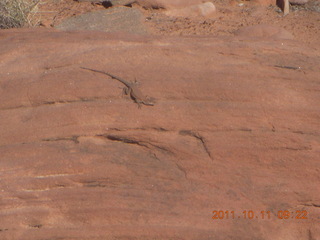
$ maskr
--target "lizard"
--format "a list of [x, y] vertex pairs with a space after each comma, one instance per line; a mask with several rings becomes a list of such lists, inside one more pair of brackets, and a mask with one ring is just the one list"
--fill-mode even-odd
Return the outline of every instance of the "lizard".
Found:
[[115, 79], [125, 85], [124, 92], [125, 94], [130, 96], [133, 101], [138, 104], [138, 107], [141, 108], [141, 104], [147, 105], [148, 106], [152, 106], [155, 104], [153, 98], [150, 98], [142, 94], [140, 90], [136, 86], [135, 84], [118, 77], [107, 72], [93, 69], [84, 67], [80, 67], [80, 68], [95, 72], [100, 73], [107, 75], [113, 79]]

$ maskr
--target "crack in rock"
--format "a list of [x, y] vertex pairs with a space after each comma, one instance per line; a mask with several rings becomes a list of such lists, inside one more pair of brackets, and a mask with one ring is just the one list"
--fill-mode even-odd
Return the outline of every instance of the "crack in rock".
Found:
[[174, 153], [167, 148], [153, 144], [149, 142], [145, 142], [131, 139], [127, 137], [113, 135], [107, 134], [103, 134], [101, 135], [95, 135], [97, 136], [104, 137], [108, 139], [113, 141], [117, 141], [130, 144], [135, 144], [139, 146], [145, 147], [149, 149], [151, 149], [150, 146], [151, 146], [157, 149], [165, 152], [171, 154], [173, 154]]
[[29, 225], [29, 227], [34, 228], [38, 228], [39, 229], [44, 225], [40, 224], [36, 224], [32, 225]]
[[97, 181], [99, 180], [95, 181], [89, 181], [84, 183], [84, 187], [99, 187], [104, 188], [108, 186], [101, 181]]
[[312, 150], [312, 147], [308, 146], [304, 146], [299, 148], [291, 147], [275, 147], [269, 148], [272, 150], [284, 150], [299, 151], [308, 151]]
[[186, 180], [188, 180], [188, 175], [185, 169], [181, 167], [178, 163], [175, 163], [175, 164], [180, 171], [184, 174]]
[[150, 128], [153, 130], [160, 132], [167, 132], [170, 130], [160, 127], [158, 128]]
[[308, 240], [315, 240], [317, 239], [313, 238], [313, 235], [311, 229], [308, 229]]
[[211, 153], [208, 148], [205, 140], [203, 136], [201, 136], [198, 132], [194, 132], [190, 130], [181, 130], [179, 133], [179, 134], [194, 137], [201, 142], [201, 143], [203, 147], [203, 148], [211, 160], [213, 161], [213, 157], [212, 157]]
[[73, 136], [69, 137], [61, 137], [53, 138], [43, 139], [40, 141], [45, 141], [49, 142], [53, 141], [51, 142], [58, 141], [72, 141], [77, 144], [79, 143], [78, 137], [79, 138], [81, 136]]
[[30, 105], [22, 105], [11, 107], [0, 108], [0, 110], [13, 110], [17, 109], [34, 108], [48, 105], [63, 104], [68, 104], [86, 102], [93, 102], [97, 100], [107, 100], [104, 98], [99, 98], [95, 97], [97, 98], [81, 98], [74, 100], [67, 100], [49, 101], [44, 101], [37, 104], [32, 104], [30, 101]]
[[302, 204], [303, 206], [312, 207], [320, 208], [320, 204], [312, 203], [305, 203], [307, 204]]

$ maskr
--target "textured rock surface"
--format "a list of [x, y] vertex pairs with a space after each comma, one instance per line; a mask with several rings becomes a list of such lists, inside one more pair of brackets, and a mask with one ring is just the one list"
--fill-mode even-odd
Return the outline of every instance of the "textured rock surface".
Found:
[[205, 3], [194, 5], [188, 6], [188, 7], [172, 9], [167, 11], [166, 14], [170, 16], [175, 16], [194, 17], [192, 16], [208, 17], [212, 16], [216, 11], [216, 9], [215, 5], [211, 2], [205, 2]]
[[302, 4], [306, 4], [306, 3], [310, 1], [308, 0], [290, 0], [289, 2], [292, 4], [298, 4], [298, 5]]
[[[221, 37], [232, 36], [236, 30], [245, 27], [260, 24], [273, 25], [285, 29], [294, 35], [295, 39], [304, 43], [318, 44], [319, 40], [320, 30], [318, 22], [320, 8], [319, 1], [313, 0], [304, 5], [295, 5], [291, 7], [294, 14], [290, 14], [283, 18], [283, 14], [278, 7], [264, 7], [260, 6], [254, 1], [243, 1], [240, 3], [237, 1], [215, 1], [214, 4], [217, 10], [211, 17], [204, 20], [197, 17], [190, 17], [168, 16], [164, 13], [173, 9], [150, 9], [143, 8], [137, 4], [133, 4], [132, 8], [140, 11], [143, 15], [142, 22], [147, 27], [147, 31], [157, 35], [169, 35], [180, 36], [201, 35]], [[67, 0], [60, 0], [58, 1], [48, 1], [44, 4], [40, 4], [39, 8], [41, 15], [41, 25], [47, 27], [59, 25], [61, 22], [71, 17], [78, 16], [84, 13], [105, 10], [106, 5], [92, 4], [88, 2], [79, 2]], [[86, 18], [86, 22], [81, 22], [82, 18], [77, 18], [81, 24], [75, 24], [73, 30], [81, 29], [83, 24], [97, 27], [97, 29], [101, 30], [105, 29], [105, 25], [100, 23], [101, 19], [93, 13], [92, 18]], [[115, 26], [111, 28], [115, 31], [119, 31], [123, 18], [127, 20], [125, 12], [114, 22]], [[192, 5], [201, 3], [195, 1], [186, 1], [184, 5], [176, 7], [176, 9]], [[132, 25], [141, 24], [130, 20], [128, 28], [131, 30], [137, 29], [137, 33], [141, 33], [139, 28], [132, 29]]]
[[[17, 30], [0, 31], [0, 192], [0, 239], [38, 240], [43, 239], [214, 239], [308, 240], [320, 238], [319, 219], [320, 207], [320, 166], [319, 159], [320, 145], [319, 44], [307, 47], [296, 41], [261, 41], [206, 37], [188, 38], [143, 37], [93, 32], [72, 32]], [[81, 70], [80, 65], [108, 71], [128, 80], [138, 79], [142, 92], [157, 99], [156, 106], [138, 108], [131, 100], [121, 96], [121, 83], [102, 75]], [[308, 219], [277, 219], [278, 211], [288, 210], [296, 216], [296, 211], [306, 211]], [[236, 219], [212, 219], [214, 210], [234, 211]], [[243, 211], [255, 211], [254, 219], [244, 219]], [[261, 211], [270, 211], [270, 219], [262, 219]]]
[[169, 0], [171, 1], [165, 0], [137, 0], [137, 3], [142, 6], [145, 7], [161, 8], [170, 9], [187, 7], [193, 5], [195, 5], [203, 3], [203, 0]]
[[133, 8], [121, 7], [116, 7], [104, 10], [92, 12], [69, 18], [65, 20], [60, 24], [56, 26], [57, 29], [66, 30], [99, 30], [107, 32], [116, 32], [120, 31], [123, 32], [144, 34], [147, 33], [147, 28], [142, 22], [143, 14], [138, 10]]
[[302, 4], [306, 4], [309, 0], [290, 0], [289, 2], [292, 4], [298, 4], [298, 5]]

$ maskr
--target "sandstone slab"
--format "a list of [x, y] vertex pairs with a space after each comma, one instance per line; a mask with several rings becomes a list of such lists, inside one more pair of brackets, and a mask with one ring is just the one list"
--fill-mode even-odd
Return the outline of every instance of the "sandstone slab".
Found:
[[188, 7], [172, 9], [167, 11], [166, 12], [167, 15], [172, 16], [192, 17], [209, 17], [214, 15], [216, 11], [216, 9], [215, 5], [211, 2], [205, 2], [205, 3], [194, 5], [188, 6]]
[[171, 1], [165, 0], [137, 0], [137, 3], [142, 6], [148, 8], [162, 8], [169, 9], [182, 8], [203, 3], [203, 1], [201, 0], [169, 0]]
[[309, 0], [291, 0], [289, 1], [291, 4], [295, 4], [300, 5], [305, 4], [309, 2]]
[[[297, 240], [320, 239], [320, 223], [319, 158], [320, 144], [319, 45], [305, 46], [298, 42], [282, 40], [239, 40], [234, 38], [194, 37], [156, 37], [88, 31], [70, 32], [26, 30], [0, 30], [0, 207], [0, 239], [42, 240], [47, 239], [180, 239]], [[81, 70], [80, 66], [103, 70], [133, 82], [136, 77], [142, 92], [158, 100], [155, 106], [138, 108], [132, 100], [121, 95], [122, 84], [104, 75]]]
[[61, 30], [96, 30], [108, 32], [125, 32], [139, 34], [145, 34], [148, 32], [146, 26], [142, 22], [143, 16], [141, 12], [137, 9], [124, 7], [115, 7], [104, 10], [96, 11], [87, 13], [66, 19], [61, 23], [55, 27]]

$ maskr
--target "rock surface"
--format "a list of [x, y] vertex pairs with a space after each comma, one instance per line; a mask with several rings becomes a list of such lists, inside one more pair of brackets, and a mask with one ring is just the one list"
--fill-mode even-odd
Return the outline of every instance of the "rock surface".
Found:
[[148, 8], [148, 7], [157, 8], [173, 9], [178, 8], [182, 8], [203, 3], [203, 0], [169, 0], [171, 1], [165, 0], [137, 0], [137, 3], [142, 6]]
[[109, 8], [109, 9], [86, 13], [81, 15], [72, 17], [65, 20], [61, 23], [55, 27], [61, 30], [98, 30], [108, 32], [124, 32], [140, 34], [147, 34], [147, 28], [142, 22], [143, 17], [142, 12], [134, 8], [120, 7]]
[[216, 11], [216, 9], [215, 5], [211, 2], [205, 2], [205, 3], [194, 5], [182, 8], [178, 8], [170, 10], [169, 10], [165, 13], [170, 16], [175, 16], [194, 17], [199, 17], [197, 16], [204, 17], [209, 17], [213, 15]]
[[[0, 239], [40, 240], [45, 239], [174, 239], [301, 240], [320, 239], [320, 162], [320, 114], [319, 45], [307, 46], [295, 41], [250, 41], [233, 38], [195, 37], [148, 37], [98, 32], [65, 32], [42, 30], [0, 30], [0, 192]], [[128, 80], [138, 79], [142, 92], [158, 100], [155, 106], [138, 108], [130, 99], [121, 96], [121, 83], [104, 75], [81, 70], [80, 65], [106, 71]], [[281, 219], [284, 211], [290, 211], [290, 219]], [[306, 215], [308, 219], [298, 219]]]
[[[238, 1], [215, 1], [214, 4], [217, 10], [213, 15], [203, 20], [196, 17], [172, 16], [165, 15], [165, 12], [174, 9], [147, 9], [138, 4], [132, 4], [132, 8], [139, 11], [143, 14], [142, 23], [145, 25], [143, 29], [147, 28], [147, 32], [157, 35], [190, 36], [199, 35], [204, 36], [229, 37], [233, 36], [234, 32], [239, 29], [245, 27], [260, 24], [273, 25], [285, 29], [294, 35], [295, 39], [304, 43], [312, 44], [314, 43], [318, 44], [320, 31], [318, 22], [320, 9], [319, 1], [311, 0], [306, 5], [295, 5], [291, 7], [294, 14], [290, 14], [283, 18], [283, 13], [279, 11], [279, 8], [274, 6], [259, 6], [256, 1], [247, 1], [241, 2], [242, 6], [241, 8]], [[67, 0], [61, 0], [57, 1], [48, 1], [44, 4], [39, 5], [41, 16], [41, 25], [47, 27], [59, 25], [61, 22], [71, 17], [78, 16], [85, 13], [103, 10], [111, 5], [90, 4], [89, 2], [79, 2]], [[83, 24], [97, 26], [102, 30], [106, 28], [104, 24], [99, 24], [101, 18], [93, 14], [91, 18], [86, 18], [87, 23], [82, 21], [79, 17], [80, 24], [74, 24], [74, 30], [81, 28]], [[119, 15], [114, 23], [121, 28], [120, 19], [126, 19], [126, 11], [122, 11], [123, 15]], [[184, 5], [175, 7], [176, 9], [202, 3], [195, 1], [186, 1]], [[134, 26], [141, 23], [131, 21], [128, 27], [130, 30], [134, 30], [130, 24]], [[126, 2], [130, 1], [119, 1], [115, 0], [114, 3]], [[117, 27], [113, 27], [113, 31], [119, 31]], [[137, 33], [140, 33], [140, 28], [137, 28]], [[149, 1], [149, 3], [157, 3], [154, 1]], [[166, 2], [171, 3], [171, 1]]]
[[292, 4], [302, 5], [300, 4], [305, 4], [310, 0], [290, 0], [288, 1]]

